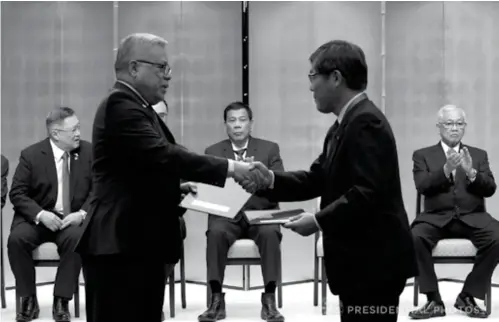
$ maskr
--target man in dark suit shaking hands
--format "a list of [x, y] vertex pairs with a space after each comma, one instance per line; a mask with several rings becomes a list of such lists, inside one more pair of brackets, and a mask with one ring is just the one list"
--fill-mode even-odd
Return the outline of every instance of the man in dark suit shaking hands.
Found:
[[165, 264], [171, 264], [171, 269], [179, 260], [182, 248], [178, 211], [181, 196], [180, 179], [223, 186], [228, 175], [238, 180], [250, 176], [251, 164], [216, 157], [195, 154], [178, 145], [169, 129], [159, 118], [151, 106], [164, 99], [172, 75], [166, 50], [167, 41], [152, 34], [132, 34], [123, 39], [118, 49], [115, 64], [116, 82], [113, 88], [100, 104], [95, 115], [92, 140], [94, 156], [93, 175], [95, 193], [84, 226], [84, 232], [77, 249], [82, 254], [83, 268], [86, 286], [86, 300], [87, 322], [127, 321], [160, 322], [164, 296], [164, 280], [169, 273], [165, 271]]
[[35, 270], [31, 252], [42, 243], [53, 242], [57, 244], [60, 260], [55, 281], [54, 292], [53, 315], [55, 321], [69, 321], [68, 301], [72, 298], [81, 268], [81, 257], [73, 251], [82, 231], [81, 225], [88, 210], [92, 188], [91, 170], [92, 154], [90, 143], [80, 139], [80, 124], [73, 110], [65, 106], [52, 111], [45, 120], [49, 137], [22, 150], [13, 179], [9, 196], [15, 211], [7, 246], [9, 259], [16, 282], [17, 291], [21, 298], [21, 307], [16, 317], [16, 321], [30, 321], [38, 316], [39, 312], [38, 302], [36, 297]]
[[243, 186], [250, 190], [260, 187], [268, 188], [260, 193], [276, 201], [298, 201], [321, 197], [321, 209], [317, 214], [306, 213], [298, 216], [285, 226], [306, 237], [322, 229], [327, 278], [331, 292], [338, 295], [341, 303], [341, 318], [342, 322], [359, 321], [397, 321], [399, 297], [405, 286], [406, 279], [415, 275], [417, 267], [407, 215], [403, 204], [396, 146], [394, 137], [389, 123], [383, 114], [363, 92], [367, 88], [368, 73], [364, 54], [360, 47], [348, 42], [335, 40], [320, 46], [310, 57], [311, 69], [309, 74], [310, 86], [318, 110], [322, 113], [334, 113], [338, 118], [326, 135], [323, 151], [308, 171], [276, 172], [268, 171], [261, 162], [255, 164], [257, 170], [261, 170], [262, 176], [258, 182], [242, 182]]

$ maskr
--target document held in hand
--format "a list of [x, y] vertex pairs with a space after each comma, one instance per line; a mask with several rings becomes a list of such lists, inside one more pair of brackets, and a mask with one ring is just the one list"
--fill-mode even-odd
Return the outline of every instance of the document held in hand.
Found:
[[180, 203], [181, 207], [192, 210], [229, 218], [234, 218], [251, 196], [251, 194], [247, 192], [231, 178], [227, 178], [225, 185], [223, 188], [202, 183], [196, 183], [197, 189], [197, 194], [188, 193]]
[[251, 225], [279, 224], [284, 224], [288, 222], [291, 218], [304, 212], [306, 212], [302, 209], [284, 210], [272, 210], [261, 210], [245, 211], [245, 214], [248, 220]]

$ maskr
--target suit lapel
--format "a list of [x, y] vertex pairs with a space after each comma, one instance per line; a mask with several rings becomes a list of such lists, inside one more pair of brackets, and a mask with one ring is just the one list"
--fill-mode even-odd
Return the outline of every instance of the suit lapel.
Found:
[[80, 149], [76, 149], [76, 150], [71, 152], [70, 157], [70, 198], [71, 202], [73, 201], [77, 185], [78, 180], [79, 178], [79, 174], [81, 174], [80, 167], [80, 159], [79, 152], [80, 154]]
[[48, 181], [51, 187], [50, 191], [51, 197], [55, 202], [56, 201], [58, 192], [58, 183], [57, 172], [53, 153], [52, 148], [50, 144], [50, 140], [46, 139], [42, 150], [42, 154], [43, 162], [45, 165], [45, 170], [47, 175]]
[[250, 136], [249, 139], [247, 148], [246, 157], [254, 157], [255, 162], [256, 161], [260, 160], [258, 153], [257, 147], [258, 145], [256, 141]]
[[223, 157], [234, 160], [235, 158], [234, 154], [230, 140], [225, 140], [223, 146]]

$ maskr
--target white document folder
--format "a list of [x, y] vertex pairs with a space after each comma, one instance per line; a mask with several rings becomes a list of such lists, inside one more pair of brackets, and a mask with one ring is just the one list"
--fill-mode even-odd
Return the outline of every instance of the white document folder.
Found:
[[247, 192], [237, 183], [231, 178], [227, 178], [225, 185], [223, 188], [202, 183], [195, 183], [197, 186], [197, 194], [188, 193], [179, 205], [184, 208], [219, 216], [230, 218], [234, 218], [246, 203], [251, 196], [251, 194]]

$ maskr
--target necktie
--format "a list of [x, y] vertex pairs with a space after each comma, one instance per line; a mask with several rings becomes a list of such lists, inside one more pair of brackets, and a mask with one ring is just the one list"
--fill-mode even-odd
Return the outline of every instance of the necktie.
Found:
[[326, 137], [328, 142], [326, 148], [326, 157], [327, 155], [329, 157], [331, 150], [332, 152], [333, 144], [335, 144], [335, 134], [339, 127], [339, 124], [338, 119], [329, 130]]
[[63, 204], [63, 212], [64, 216], [65, 216], [71, 212], [70, 201], [70, 184], [69, 163], [69, 153], [65, 152], [63, 156], [62, 182]]
[[243, 158], [245, 151], [246, 153], [246, 150], [248, 149], [244, 148], [239, 150], [234, 150], [234, 152], [236, 155], [236, 161], [243, 161], [244, 157]]

